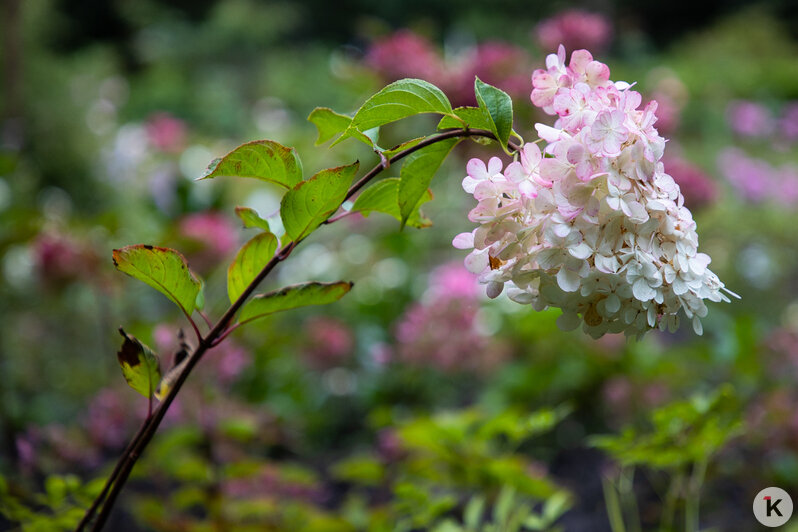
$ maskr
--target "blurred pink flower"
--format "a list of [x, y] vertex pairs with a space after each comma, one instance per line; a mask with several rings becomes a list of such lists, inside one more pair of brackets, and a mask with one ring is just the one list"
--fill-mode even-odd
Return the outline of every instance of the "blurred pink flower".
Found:
[[389, 363], [393, 358], [393, 351], [389, 345], [385, 343], [376, 343], [371, 346], [369, 350], [369, 354], [373, 363], [378, 366], [383, 366]]
[[487, 42], [478, 45], [467, 52], [465, 58], [456, 65], [449, 66], [449, 81], [443, 85], [454, 106], [469, 105], [476, 105], [476, 100], [474, 94], [474, 81], [476, 77], [507, 92], [514, 97], [525, 96], [528, 91], [529, 80], [528, 67], [530, 62], [527, 54], [523, 49], [507, 43], [499, 42]]
[[[211, 365], [213, 376], [223, 383], [233, 382], [251, 362], [251, 356], [248, 350], [232, 339], [228, 337], [225, 341], [210, 350], [207, 357]], [[156, 351], [160, 354], [163, 365], [170, 367], [175, 363], [174, 355], [179, 349], [178, 327], [164, 324], [159, 324], [154, 328], [153, 335]]]
[[98, 446], [115, 449], [123, 446], [131, 436], [133, 428], [140, 420], [131, 413], [129, 397], [123, 398], [116, 389], [106, 388], [99, 391], [89, 403], [87, 413], [87, 427], [90, 438]]
[[425, 294], [425, 299], [438, 300], [447, 300], [454, 299], [475, 300], [479, 295], [481, 291], [476, 276], [467, 270], [460, 261], [437, 266], [430, 274], [428, 288]]
[[37, 454], [36, 449], [36, 445], [38, 438], [36, 431], [30, 428], [15, 438], [15, 446], [20, 466], [27, 469], [32, 468], [36, 465]]
[[735, 148], [728, 148], [721, 153], [718, 160], [719, 167], [727, 179], [743, 198], [752, 202], [759, 202], [771, 200], [789, 207], [798, 207], [798, 169], [795, 165], [787, 164], [781, 167], [774, 167], [764, 160], [750, 157], [740, 150]]
[[94, 272], [97, 261], [97, 256], [90, 247], [70, 235], [49, 231], [42, 231], [35, 238], [32, 244], [33, 257], [37, 269], [43, 280], [47, 282], [60, 283], [71, 281], [83, 276], [89, 276]]
[[776, 201], [786, 206], [790, 206], [794, 207], [798, 206], [798, 167], [788, 164], [779, 169], [779, 183], [780, 181], [779, 192], [775, 196]]
[[779, 121], [779, 127], [780, 135], [789, 142], [793, 142], [798, 141], [798, 102], [791, 102], [783, 110], [781, 119]]
[[637, 382], [624, 375], [617, 375], [605, 381], [602, 391], [602, 396], [608, 410], [613, 413], [613, 421], [622, 424], [641, 410], [659, 406], [667, 402], [671, 396], [671, 391], [664, 381], [653, 381], [649, 380]]
[[569, 50], [588, 49], [595, 53], [605, 48], [609, 43], [612, 37], [612, 28], [608, 19], [603, 15], [576, 9], [561, 12], [541, 22], [537, 27], [535, 31], [538, 42], [545, 51], [556, 50], [561, 43]]
[[228, 383], [234, 381], [251, 362], [251, 356], [248, 350], [229, 338], [212, 350], [210, 354], [215, 364], [215, 372], [219, 379], [224, 383]]
[[686, 160], [676, 156], [666, 155], [663, 160], [665, 167], [665, 172], [670, 175], [679, 186], [684, 197], [685, 203], [689, 209], [694, 209], [699, 208], [713, 203], [717, 198], [718, 193], [716, 183], [698, 167], [692, 164]]
[[794, 406], [797, 398], [790, 389], [778, 388], [773, 390], [769, 390], [749, 400], [746, 415], [746, 433], [749, 438], [756, 440], [768, 450], [785, 449], [793, 450], [798, 443], [798, 416], [795, 412]]
[[422, 302], [414, 304], [405, 312], [395, 329], [397, 344], [396, 354], [398, 359], [409, 364], [431, 366], [446, 371], [486, 371], [492, 369], [506, 357], [507, 351], [504, 345], [480, 333], [479, 312], [479, 289], [473, 275], [466, 271], [462, 265], [448, 264], [435, 269], [430, 276], [429, 287]]
[[225, 216], [216, 212], [202, 212], [187, 215], [179, 221], [178, 233], [184, 238], [191, 240], [200, 245], [201, 250], [209, 253], [212, 257], [203, 257], [210, 260], [225, 257], [237, 248], [237, 227]]
[[386, 428], [379, 431], [377, 435], [377, 449], [382, 460], [387, 463], [394, 462], [402, 458], [404, 451], [402, 441], [394, 428]]
[[655, 113], [657, 119], [656, 124], [659, 131], [664, 134], [672, 133], [677, 129], [680, 122], [682, 106], [666, 93], [654, 92], [652, 95], [658, 104]]
[[171, 153], [177, 153], [183, 150], [186, 141], [187, 129], [184, 122], [168, 113], [164, 112], [160, 112], [150, 116], [145, 125], [148, 141], [155, 148], [161, 151]]
[[257, 498], [262, 497], [277, 498], [296, 498], [310, 500], [319, 500], [321, 496], [321, 488], [316, 481], [310, 478], [306, 479], [299, 479], [296, 473], [285, 473], [278, 465], [264, 464], [255, 474], [245, 477], [235, 478], [225, 481], [222, 486], [222, 491], [226, 496], [237, 499]]
[[729, 147], [720, 154], [718, 162], [720, 168], [725, 177], [741, 196], [748, 201], [757, 202], [764, 201], [771, 192], [774, 170], [767, 162], [749, 157], [739, 149]]
[[405, 28], [373, 43], [366, 54], [365, 63], [387, 82], [409, 77], [424, 79], [442, 88], [455, 106], [476, 104], [474, 92], [475, 75], [487, 83], [497, 86], [514, 96], [524, 95], [527, 90], [528, 76], [523, 65], [529, 62], [525, 51], [515, 46], [500, 42], [488, 42], [466, 50], [456, 62], [447, 63], [437, 48], [428, 40]]
[[621, 411], [624, 415], [628, 415], [632, 400], [633, 388], [630, 378], [623, 376], [617, 376], [605, 381], [602, 393], [604, 400], [612, 411], [617, 412]]
[[354, 344], [354, 337], [349, 325], [337, 319], [326, 317], [315, 317], [308, 320], [305, 326], [305, 333], [308, 340], [308, 346], [304, 353], [308, 362], [317, 369], [327, 369], [339, 365], [352, 355]]
[[646, 85], [651, 87], [650, 92], [651, 99], [657, 101], [657, 106], [655, 110], [656, 126], [660, 134], [673, 133], [677, 130], [681, 120], [681, 113], [689, 98], [689, 94], [687, 88], [681, 79], [671, 70], [665, 67], [654, 67], [646, 77]]
[[386, 81], [393, 81], [407, 77], [419, 78], [438, 84], [444, 71], [444, 67], [437, 51], [427, 39], [407, 29], [401, 29], [390, 35], [374, 42], [370, 47], [365, 58], [366, 63]]
[[53, 233], [40, 233], [33, 244], [34, 257], [38, 268], [44, 277], [58, 279], [68, 279], [76, 276], [80, 271], [80, 256], [75, 242], [64, 236]]
[[731, 103], [727, 109], [727, 119], [733, 131], [741, 136], [750, 137], [765, 137], [772, 133], [774, 128], [774, 121], [771, 112], [764, 105], [751, 101], [739, 100]]

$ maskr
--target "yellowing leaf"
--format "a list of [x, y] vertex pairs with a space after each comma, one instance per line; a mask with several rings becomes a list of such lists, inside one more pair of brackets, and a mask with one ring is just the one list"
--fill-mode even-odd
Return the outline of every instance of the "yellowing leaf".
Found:
[[259, 140], [246, 143], [238, 147], [220, 159], [214, 160], [200, 179], [205, 179], [225, 176], [253, 178], [274, 183], [287, 188], [291, 188], [303, 179], [303, 174], [301, 161], [295, 149], [286, 147], [276, 142], [269, 140]]
[[122, 346], [117, 354], [117, 358], [125, 378], [130, 387], [143, 396], [149, 398], [153, 396], [161, 378], [160, 364], [157, 356], [150, 348], [143, 344], [136, 338], [126, 334], [121, 328], [120, 333], [125, 339]]
[[167, 248], [138, 244], [117, 249], [113, 251], [113, 260], [117, 269], [149, 285], [162, 293], [179, 306], [182, 311], [188, 316], [194, 311], [201, 288], [201, 283], [190, 270], [184, 257], [177, 251]]

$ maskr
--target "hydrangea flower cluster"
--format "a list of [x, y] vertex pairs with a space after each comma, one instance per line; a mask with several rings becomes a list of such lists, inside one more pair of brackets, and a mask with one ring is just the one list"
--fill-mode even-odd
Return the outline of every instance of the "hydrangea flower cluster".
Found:
[[516, 160], [503, 169], [501, 160], [494, 157], [486, 164], [477, 158], [469, 161], [463, 188], [479, 202], [468, 217], [479, 225], [474, 231], [456, 236], [453, 243], [459, 249], [472, 249], [464, 263], [486, 285], [488, 297], [497, 297], [506, 286], [508, 298], [541, 310], [552, 306], [563, 310], [558, 323], [563, 330], [581, 326], [595, 339], [609, 332], [640, 336], [652, 328], [675, 330], [679, 324], [679, 310], [690, 320], [697, 334], [703, 333], [700, 319], [708, 313], [704, 300], [729, 301], [722, 282], [707, 268], [711, 257], [699, 252], [696, 225], [673, 178], [667, 174], [661, 160], [666, 142], [654, 128], [656, 101], [640, 109], [642, 98], [628, 83], [610, 81], [610, 70], [585, 50], [574, 51], [567, 66], [563, 47], [546, 58], [547, 69], [533, 72], [532, 102], [549, 114], [559, 116], [553, 127], [535, 124], [540, 137], [547, 143], [542, 151], [536, 143], [526, 144]]

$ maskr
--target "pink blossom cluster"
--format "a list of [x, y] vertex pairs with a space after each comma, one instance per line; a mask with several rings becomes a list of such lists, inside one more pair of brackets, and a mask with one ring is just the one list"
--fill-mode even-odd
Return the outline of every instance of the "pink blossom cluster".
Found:
[[440, 78], [444, 66], [440, 55], [430, 41], [408, 29], [401, 29], [392, 34], [377, 40], [370, 46], [364, 61], [381, 76], [386, 79], [392, 81], [408, 77], [413, 77], [432, 81]]
[[477, 158], [469, 161], [463, 188], [479, 202], [468, 217], [479, 225], [474, 231], [456, 236], [453, 243], [459, 249], [472, 249], [465, 261], [468, 270], [478, 274], [490, 297], [497, 297], [506, 286], [509, 299], [534, 306], [536, 311], [555, 306], [564, 311], [557, 322], [564, 330], [583, 326], [584, 331], [597, 339], [608, 332], [640, 335], [653, 328], [676, 330], [681, 312], [691, 321], [697, 334], [703, 333], [700, 318], [708, 314], [704, 300], [729, 301], [717, 276], [709, 270], [710, 256], [698, 252], [697, 228], [678, 186], [661, 161], [666, 143], [654, 126], [656, 101], [641, 108], [642, 98], [628, 83], [610, 81], [610, 70], [585, 50], [574, 51], [567, 65], [563, 46], [546, 58], [546, 69], [533, 72], [532, 103], [558, 118], [553, 126], [535, 124], [541, 139], [547, 141], [542, 151], [536, 143], [525, 144], [517, 159], [502, 170], [502, 161], [494, 157], [486, 164]]
[[729, 148], [720, 153], [718, 164], [723, 174], [739, 195], [746, 200], [754, 203], [773, 201], [794, 208], [798, 202], [798, 167], [790, 163], [776, 168], [766, 161], [761, 159], [751, 157], [741, 150], [736, 148]]
[[783, 108], [782, 116], [779, 121], [779, 128], [781, 136], [789, 142], [794, 142], [798, 141], [798, 102], [792, 102]]
[[784, 105], [778, 118], [774, 114], [771, 109], [759, 102], [746, 100], [735, 100], [729, 104], [726, 114], [727, 120], [733, 132], [741, 137], [752, 139], [769, 139], [780, 145], [798, 142], [798, 102], [790, 102]]
[[680, 189], [684, 198], [685, 205], [691, 209], [697, 209], [713, 203], [719, 195], [716, 184], [702, 169], [681, 157], [673, 155], [666, 155], [663, 159], [663, 164]]
[[727, 119], [733, 131], [738, 134], [745, 137], [765, 137], [771, 134], [774, 130], [775, 126], [775, 122], [769, 109], [763, 105], [757, 102], [741, 100], [732, 102], [727, 109]]
[[235, 224], [226, 216], [214, 211], [207, 211], [188, 214], [179, 220], [177, 234], [181, 241], [179, 247], [184, 250], [191, 266], [201, 273], [212, 269], [220, 260], [228, 257], [238, 246], [238, 230]]
[[612, 30], [609, 20], [603, 15], [576, 9], [563, 11], [541, 22], [537, 27], [535, 32], [538, 41], [544, 50], [550, 50], [556, 48], [560, 43], [569, 49], [577, 49], [584, 48], [596, 50], [602, 50], [608, 45], [612, 35]]
[[396, 329], [397, 349], [398, 358], [407, 364], [435, 367], [444, 371], [485, 371], [495, 367], [504, 357], [506, 350], [480, 331], [479, 302], [478, 284], [474, 275], [458, 264], [448, 264], [435, 269], [430, 277], [429, 288], [422, 301], [413, 305], [405, 312]]
[[403, 29], [373, 43], [366, 54], [365, 63], [387, 82], [409, 77], [424, 79], [442, 88], [454, 105], [476, 105], [473, 86], [475, 75], [486, 82], [499, 87], [512, 95], [520, 95], [525, 92], [528, 81], [526, 76], [519, 73], [518, 65], [528, 62], [527, 53], [520, 48], [504, 42], [486, 42], [467, 49], [455, 59], [447, 60], [429, 40], [407, 29]]
[[355, 345], [355, 338], [352, 330], [345, 322], [331, 317], [313, 317], [305, 324], [305, 335], [308, 341], [307, 346], [303, 353], [305, 361], [313, 367], [319, 369], [328, 369], [343, 364], [352, 357]]
[[96, 254], [88, 244], [69, 234], [50, 230], [45, 230], [38, 234], [32, 243], [32, 250], [35, 263], [39, 274], [45, 283], [57, 285], [75, 280], [81, 277], [95, 277], [99, 260]]
[[180, 153], [185, 147], [188, 131], [185, 123], [181, 120], [165, 112], [159, 112], [152, 115], [148, 120], [145, 125], [148, 140], [151, 145], [158, 150], [169, 153]]

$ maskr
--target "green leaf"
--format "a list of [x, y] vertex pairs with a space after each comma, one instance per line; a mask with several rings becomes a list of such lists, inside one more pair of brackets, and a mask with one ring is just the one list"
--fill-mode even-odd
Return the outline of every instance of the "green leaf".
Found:
[[538, 515], [533, 514], [528, 516], [524, 522], [524, 527], [529, 530], [536, 531], [540, 531], [545, 530], [547, 523], [542, 517]]
[[492, 126], [490, 116], [485, 110], [478, 107], [468, 107], [459, 107], [454, 109], [454, 114], [461, 119], [450, 116], [444, 116], [438, 124], [437, 129], [449, 129], [453, 128], [460, 129], [467, 127], [473, 129], [483, 129], [490, 130]]
[[442, 91], [431, 83], [418, 79], [402, 79], [388, 85], [366, 101], [357, 112], [346, 130], [336, 143], [351, 135], [355, 131], [361, 132], [411, 116], [423, 113], [437, 113], [447, 115], [453, 113], [450, 102]]
[[338, 462], [332, 466], [331, 470], [332, 476], [338, 480], [369, 486], [374, 486], [378, 485], [383, 481], [385, 474], [385, 469], [381, 462], [375, 457], [367, 454], [352, 456]]
[[403, 227], [409, 218], [418, 207], [434, 175], [440, 167], [443, 161], [452, 149], [461, 139], [454, 138], [435, 143], [411, 154], [405, 159], [400, 172], [400, 181], [398, 189], [398, 203]]
[[323, 170], [308, 180], [300, 183], [286, 193], [281, 202], [281, 215], [286, 233], [296, 243], [309, 234], [339, 208], [359, 167], [359, 161], [351, 165]]
[[122, 346], [117, 354], [117, 358], [127, 383], [137, 392], [145, 397], [150, 398], [154, 393], [161, 378], [160, 364], [157, 355], [148, 347], [143, 344], [137, 339], [127, 334], [120, 327], [119, 332], [125, 339]]
[[308, 115], [308, 120], [315, 125], [318, 131], [318, 138], [314, 144], [318, 146], [326, 142], [344, 132], [352, 122], [352, 118], [346, 115], [338, 113], [326, 107], [317, 107]]
[[197, 298], [201, 288], [201, 283], [190, 270], [184, 256], [176, 251], [168, 248], [139, 244], [113, 250], [113, 261], [117, 269], [149, 285], [162, 293], [179, 306], [186, 316], [190, 316], [196, 306]]
[[546, 500], [543, 509], [543, 516], [547, 521], [548, 523], [552, 523], [558, 519], [572, 506], [573, 502], [569, 493], [565, 491], [559, 491]]
[[268, 232], [270, 229], [268, 222], [260, 217], [254, 209], [247, 207], [236, 206], [235, 211], [236, 215], [242, 220], [245, 228], [258, 228]]
[[502, 488], [497, 498], [493, 511], [494, 521], [498, 524], [505, 524], [509, 520], [511, 511], [514, 503], [516, 493], [513, 487], [505, 485]]
[[227, 285], [229, 298], [231, 303], [235, 302], [263, 268], [273, 257], [278, 245], [277, 238], [272, 233], [260, 233], [245, 244], [239, 251], [234, 261], [228, 269], [228, 278]]
[[[387, 214], [401, 222], [402, 219], [398, 202], [399, 178], [386, 178], [375, 183], [361, 193], [356, 200], [351, 210], [355, 212], [361, 212], [365, 217], [374, 211]], [[433, 223], [419, 211], [419, 207], [433, 198], [431, 191], [427, 189], [406, 222], [408, 226], [419, 228], [429, 227]]]
[[346, 294], [354, 284], [350, 282], [340, 282], [328, 283], [313, 282], [297, 285], [289, 286], [277, 291], [259, 295], [250, 300], [242, 309], [239, 320], [241, 324], [275, 313], [305, 306], [329, 304], [338, 300]]
[[246, 143], [238, 147], [223, 157], [212, 162], [201, 179], [205, 179], [226, 176], [252, 178], [274, 183], [289, 189], [301, 181], [303, 177], [301, 161], [295, 149], [286, 147], [276, 142], [269, 140], [259, 140]]
[[495, 134], [497, 139], [505, 151], [509, 153], [507, 146], [512, 131], [513, 121], [513, 114], [512, 101], [509, 95], [503, 91], [476, 78], [475, 81], [475, 95], [480, 108], [488, 115], [490, 127], [487, 128]]
[[485, 498], [481, 496], [472, 496], [464, 511], [464, 523], [469, 530], [478, 530], [480, 524], [481, 524], [485, 506]]
[[205, 285], [203, 280], [199, 279], [200, 284], [200, 288], [195, 299], [195, 308], [200, 311], [204, 310], [205, 300], [205, 296], [204, 289]]

